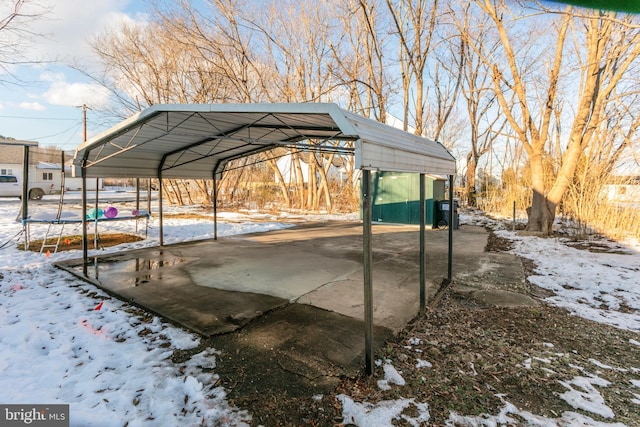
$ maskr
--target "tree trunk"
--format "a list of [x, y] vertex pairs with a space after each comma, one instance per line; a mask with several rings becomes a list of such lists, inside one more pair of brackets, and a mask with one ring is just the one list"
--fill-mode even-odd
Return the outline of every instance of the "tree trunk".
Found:
[[[328, 212], [331, 212], [333, 208], [332, 201], [327, 174], [331, 167], [332, 158], [334, 157], [334, 154], [331, 154], [328, 159], [327, 166], [324, 165], [319, 162], [317, 165], [318, 172], [320, 176], [320, 190], [319, 199], [321, 198], [323, 191], [325, 196], [325, 207]], [[324, 157], [320, 154], [320, 160], [324, 163]]]
[[289, 190], [288, 185], [285, 181], [281, 171], [280, 170], [275, 159], [269, 159], [266, 161], [276, 175], [276, 181], [281, 192], [285, 206], [289, 209], [291, 206], [291, 200], [289, 194]]
[[315, 168], [316, 168], [315, 156], [311, 151], [307, 159], [308, 165], [307, 171], [308, 169], [307, 202], [307, 208], [315, 210], [319, 209], [318, 208], [317, 204], [318, 199], [317, 195], [318, 191], [317, 187], [316, 172]]
[[545, 192], [545, 174], [543, 162], [543, 157], [542, 153], [529, 153], [532, 184], [533, 189], [532, 206], [527, 209], [528, 219], [526, 230], [533, 232], [540, 232], [546, 235], [550, 234], [552, 230], [552, 226], [555, 218], [555, 210], [556, 204], [549, 201]]
[[465, 189], [467, 196], [467, 202], [470, 207], [477, 207], [476, 192], [476, 182], [477, 160], [473, 153], [469, 153], [467, 156], [467, 163], [466, 180]]
[[300, 210], [305, 208], [305, 187], [304, 178], [301, 165], [300, 163], [299, 154], [294, 154], [296, 155], [292, 155], [292, 162], [294, 163], [298, 194], [299, 206]]

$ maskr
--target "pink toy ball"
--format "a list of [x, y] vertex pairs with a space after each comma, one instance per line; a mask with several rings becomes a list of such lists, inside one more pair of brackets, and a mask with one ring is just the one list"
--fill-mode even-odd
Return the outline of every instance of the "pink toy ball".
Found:
[[118, 212], [117, 208], [116, 208], [112, 206], [108, 206], [104, 211], [104, 213], [105, 217], [110, 218], [114, 218], [117, 216]]

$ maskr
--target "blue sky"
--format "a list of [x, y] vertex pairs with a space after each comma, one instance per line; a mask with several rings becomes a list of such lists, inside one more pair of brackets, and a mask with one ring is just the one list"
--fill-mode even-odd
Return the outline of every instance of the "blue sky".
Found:
[[[20, 83], [0, 83], [0, 135], [17, 139], [37, 141], [42, 145], [54, 145], [67, 150], [72, 150], [82, 142], [83, 133], [81, 104], [85, 104], [98, 110], [108, 103], [108, 95], [104, 89], [92, 82], [86, 76], [67, 65], [75, 63], [90, 71], [96, 64], [88, 42], [93, 35], [122, 20], [145, 20], [144, 10], [145, 2], [133, 0], [100, 0], [89, 2], [78, 2], [74, 0], [38, 0], [38, 4], [51, 9], [44, 18], [30, 24], [30, 31], [47, 36], [39, 38], [25, 48], [24, 54], [30, 58], [59, 59], [55, 62], [16, 67], [11, 71], [21, 79]], [[114, 124], [117, 120], [109, 122], [92, 110], [87, 111], [87, 132], [89, 138]], [[6, 6], [0, 6], [0, 15], [5, 12]], [[7, 81], [7, 76], [0, 75], [0, 81]]]

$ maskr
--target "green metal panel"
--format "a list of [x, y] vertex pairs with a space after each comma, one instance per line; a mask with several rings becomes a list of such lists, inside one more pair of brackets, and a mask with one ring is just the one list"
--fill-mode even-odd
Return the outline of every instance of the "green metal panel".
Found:
[[437, 201], [441, 200], [445, 200], [445, 185], [446, 181], [442, 179], [438, 179], [440, 180], [432, 180], [433, 184], [432, 191], [433, 189], [432, 198]]
[[[411, 173], [377, 172], [374, 176], [372, 190], [373, 201], [372, 210], [372, 217], [374, 221], [383, 222], [409, 224], [420, 224], [419, 183], [420, 175]], [[426, 225], [434, 225], [437, 221], [437, 200], [444, 200], [445, 182], [426, 176], [425, 181]]]
[[376, 221], [398, 223], [409, 223], [410, 217], [410, 213], [408, 208], [409, 200], [409, 191], [411, 174], [395, 174], [384, 172], [380, 172], [375, 174], [373, 186], [373, 220]]

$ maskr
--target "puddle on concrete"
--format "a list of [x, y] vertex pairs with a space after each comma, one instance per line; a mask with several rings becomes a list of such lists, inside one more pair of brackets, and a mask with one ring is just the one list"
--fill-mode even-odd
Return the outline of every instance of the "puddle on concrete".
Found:
[[[163, 275], [167, 273], [167, 269], [171, 268], [171, 275], [175, 277], [176, 271], [173, 267], [183, 265], [193, 259], [160, 252], [154, 257], [145, 256], [147, 257], [123, 258], [122, 256], [110, 257], [94, 257], [88, 260], [87, 267], [87, 277], [95, 280], [111, 288], [115, 287], [120, 288], [143, 285], [163, 279]], [[83, 270], [82, 264], [73, 266], [73, 268], [81, 274]]]

